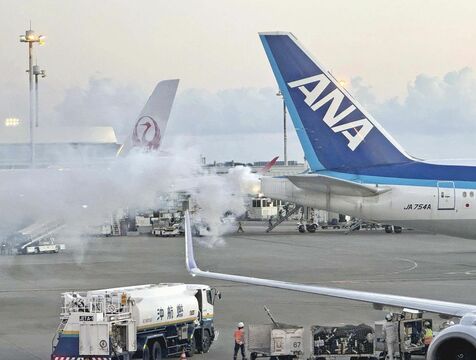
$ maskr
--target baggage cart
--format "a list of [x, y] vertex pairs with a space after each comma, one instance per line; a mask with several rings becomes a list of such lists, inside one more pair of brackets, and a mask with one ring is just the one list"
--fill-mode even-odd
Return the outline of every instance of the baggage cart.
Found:
[[250, 354], [250, 359], [255, 360], [258, 358], [268, 358], [271, 360], [284, 360], [299, 359], [303, 354], [304, 329], [300, 326], [290, 325], [276, 322], [267, 308], [265, 309], [272, 321], [272, 324], [262, 325], [256, 325], [250, 324], [248, 327], [248, 339], [247, 343]]

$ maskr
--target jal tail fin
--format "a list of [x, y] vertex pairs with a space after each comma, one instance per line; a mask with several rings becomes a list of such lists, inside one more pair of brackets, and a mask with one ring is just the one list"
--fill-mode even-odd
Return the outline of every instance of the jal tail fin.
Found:
[[412, 160], [398, 144], [363, 108], [339, 83], [325, 68], [312, 58], [291, 33], [273, 32], [271, 33], [260, 33], [261, 40], [295, 127], [306, 157], [312, 171], [329, 170], [348, 172], [358, 171], [359, 169], [385, 165], [405, 163]]
[[258, 174], [263, 175], [267, 173], [276, 163], [279, 157], [280, 156], [276, 156], [270, 161], [262, 168], [257, 171]]
[[132, 129], [121, 150], [120, 154], [125, 155], [133, 148], [141, 148], [145, 150], [156, 150], [160, 147], [163, 140], [169, 117], [179, 83], [179, 79], [173, 79], [160, 81], [156, 86], [136, 121], [135, 121]]

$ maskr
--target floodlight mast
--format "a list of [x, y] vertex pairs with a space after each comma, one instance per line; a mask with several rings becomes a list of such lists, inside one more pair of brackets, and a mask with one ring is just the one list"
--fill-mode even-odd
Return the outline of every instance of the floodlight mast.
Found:
[[20, 35], [20, 42], [28, 43], [28, 47], [29, 67], [27, 71], [29, 75], [29, 99], [30, 107], [29, 111], [30, 129], [30, 163], [31, 167], [34, 167], [35, 161], [34, 133], [34, 107], [33, 78], [33, 43], [38, 43], [43, 46], [45, 37], [42, 35], [38, 35], [32, 30], [30, 25], [30, 30], [26, 30], [25, 35]]
[[33, 69], [33, 74], [35, 77], [35, 127], [39, 127], [39, 96], [38, 81], [38, 77], [41, 76], [42, 78], [46, 78], [46, 74], [45, 70], [41, 70], [39, 66], [34, 64]]
[[286, 106], [284, 97], [281, 91], [279, 90], [275, 95], [281, 98], [282, 98], [283, 104], [283, 133], [284, 153], [284, 165], [286, 166], [288, 165], [287, 154], [287, 137], [286, 110]]

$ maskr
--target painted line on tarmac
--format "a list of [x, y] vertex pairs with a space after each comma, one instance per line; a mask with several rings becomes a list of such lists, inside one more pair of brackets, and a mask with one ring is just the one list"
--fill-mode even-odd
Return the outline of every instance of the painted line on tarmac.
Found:
[[390, 273], [393, 274], [399, 274], [412, 271], [418, 267], [418, 263], [410, 259], [402, 258], [396, 258], [396, 260], [398, 260], [406, 262], [411, 264], [412, 265], [408, 268], [394, 272]]

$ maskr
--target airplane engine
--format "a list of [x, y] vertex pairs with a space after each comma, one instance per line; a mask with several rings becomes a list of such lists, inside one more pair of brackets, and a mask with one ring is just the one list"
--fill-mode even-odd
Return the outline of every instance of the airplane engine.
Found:
[[449, 327], [436, 336], [429, 348], [427, 359], [430, 360], [455, 360], [476, 359], [476, 313], [472, 313], [464, 316], [459, 324]]

